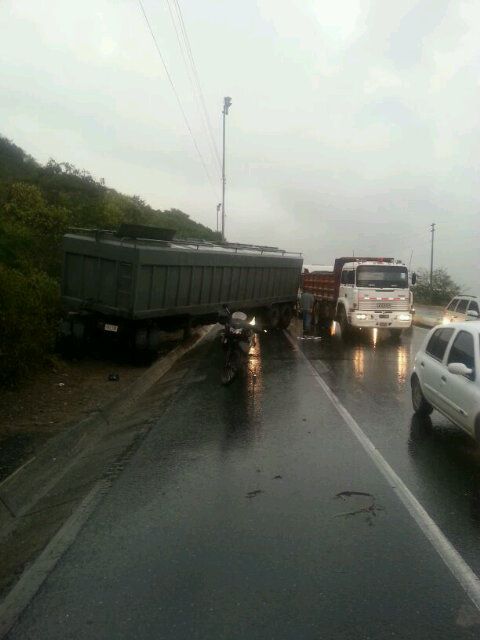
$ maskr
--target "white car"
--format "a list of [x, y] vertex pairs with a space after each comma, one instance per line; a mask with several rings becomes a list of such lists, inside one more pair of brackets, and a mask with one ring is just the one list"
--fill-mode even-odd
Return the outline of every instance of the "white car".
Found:
[[480, 320], [438, 326], [430, 331], [416, 356], [411, 377], [412, 401], [415, 413], [422, 416], [429, 415], [434, 408], [476, 439], [480, 444]]
[[461, 322], [469, 320], [478, 320], [480, 317], [480, 309], [476, 296], [468, 295], [459, 295], [452, 299], [443, 312], [443, 324], [447, 324], [453, 322]]

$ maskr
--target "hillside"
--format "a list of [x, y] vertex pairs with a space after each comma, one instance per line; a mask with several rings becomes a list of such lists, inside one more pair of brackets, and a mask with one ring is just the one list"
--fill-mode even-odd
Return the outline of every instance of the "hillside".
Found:
[[128, 196], [106, 186], [103, 180], [96, 180], [86, 171], [78, 169], [68, 163], [51, 160], [42, 166], [18, 146], [0, 135], [0, 383], [10, 383], [40, 366], [52, 349], [55, 337], [59, 308], [60, 249], [62, 236], [68, 227], [115, 229], [122, 223], [138, 223], [175, 229], [178, 238], [192, 237], [211, 240], [220, 239], [220, 235], [207, 227], [194, 221], [185, 213], [176, 209], [164, 211], [154, 209], [137, 196]]
[[103, 180], [96, 180], [86, 171], [79, 170], [67, 162], [58, 163], [52, 159], [43, 167], [23, 150], [5, 138], [0, 136], [0, 207], [5, 205], [12, 197], [11, 186], [17, 183], [27, 184], [38, 189], [47, 205], [65, 208], [68, 225], [114, 228], [123, 222], [136, 222], [175, 229], [178, 237], [193, 237], [213, 240], [221, 238], [219, 234], [205, 226], [194, 221], [185, 213], [177, 209], [163, 211], [154, 209], [137, 196], [128, 196], [106, 186]]

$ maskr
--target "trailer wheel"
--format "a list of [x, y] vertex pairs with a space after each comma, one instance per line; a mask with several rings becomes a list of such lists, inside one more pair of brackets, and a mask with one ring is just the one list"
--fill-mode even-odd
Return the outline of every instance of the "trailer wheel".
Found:
[[280, 307], [278, 305], [274, 305], [267, 311], [267, 320], [268, 326], [272, 329], [277, 329], [280, 323], [281, 317]]
[[289, 326], [293, 316], [293, 309], [290, 304], [286, 304], [281, 307], [280, 316], [280, 327], [283, 329], [287, 329]]
[[135, 350], [143, 351], [147, 349], [148, 345], [148, 332], [147, 328], [140, 328], [136, 330], [134, 339], [135, 345]]

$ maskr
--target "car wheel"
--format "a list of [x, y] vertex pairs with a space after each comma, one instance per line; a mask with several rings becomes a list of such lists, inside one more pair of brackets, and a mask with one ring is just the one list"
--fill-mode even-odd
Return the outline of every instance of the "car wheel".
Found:
[[476, 419], [475, 424], [475, 438], [478, 445], [480, 446], [480, 414], [479, 414]]
[[417, 376], [413, 376], [411, 385], [412, 387], [412, 402], [415, 414], [422, 416], [427, 416], [431, 414], [433, 410], [432, 406], [425, 398], [422, 391], [420, 383]]

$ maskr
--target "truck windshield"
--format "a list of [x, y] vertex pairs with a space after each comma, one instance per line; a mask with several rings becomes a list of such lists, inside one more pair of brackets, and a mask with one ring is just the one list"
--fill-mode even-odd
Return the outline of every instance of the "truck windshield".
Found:
[[366, 265], [357, 267], [357, 287], [386, 288], [408, 288], [408, 277], [407, 268], [402, 266], [385, 265], [381, 266]]

